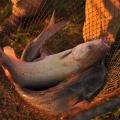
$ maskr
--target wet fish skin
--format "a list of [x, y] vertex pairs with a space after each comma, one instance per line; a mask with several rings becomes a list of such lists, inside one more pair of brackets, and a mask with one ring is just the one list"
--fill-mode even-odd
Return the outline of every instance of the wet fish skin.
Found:
[[28, 89], [18, 88], [16, 85], [17, 91], [26, 101], [40, 110], [44, 110], [50, 112], [58, 114], [62, 112], [70, 110], [70, 109], [75, 107], [79, 104], [84, 101], [91, 101], [100, 91], [104, 86], [106, 82], [106, 78], [105, 80], [106, 75], [106, 71], [103, 62], [100, 62], [96, 63], [91, 67], [87, 69], [81, 74], [78, 73], [75, 77], [72, 77], [66, 80], [66, 81], [59, 84], [54, 87], [52, 87], [43, 91], [32, 91]]
[[46, 57], [42, 60], [35, 62], [27, 62], [19, 60], [16, 60], [11, 57], [10, 57], [7, 55], [1, 50], [0, 51], [0, 58], [3, 59], [3, 63], [1, 63], [9, 72], [13, 78], [15, 82], [21, 86], [21, 87], [38, 88], [40, 89], [52, 86], [57, 83], [66, 79], [72, 74], [73, 74], [79, 71], [82, 72], [86, 69], [90, 67], [98, 61], [104, 58], [105, 55], [109, 49], [109, 47], [101, 40], [95, 40], [93, 41], [87, 42], [79, 45], [72, 49], [67, 50], [59, 53], [57, 54], [51, 55]]

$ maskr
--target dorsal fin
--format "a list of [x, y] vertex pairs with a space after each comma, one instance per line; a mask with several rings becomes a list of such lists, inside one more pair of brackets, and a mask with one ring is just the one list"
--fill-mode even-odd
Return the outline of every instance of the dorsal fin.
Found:
[[56, 56], [62, 59], [70, 54], [71, 54], [72, 50], [73, 49], [69, 49], [61, 53], [58, 53]]

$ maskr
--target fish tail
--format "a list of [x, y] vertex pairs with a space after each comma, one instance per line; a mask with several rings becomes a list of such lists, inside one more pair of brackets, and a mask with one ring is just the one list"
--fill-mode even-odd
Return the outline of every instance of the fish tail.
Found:
[[0, 48], [0, 64], [5, 67], [11, 65], [12, 64], [12, 60], [9, 56], [5, 54], [3, 50]]
[[41, 50], [39, 49], [43, 49], [43, 47], [47, 40], [49, 39], [54, 35], [68, 24], [69, 24], [69, 21], [65, 20], [55, 23], [55, 11], [54, 11], [50, 20], [48, 24], [38, 36], [39, 37], [37, 37], [31, 42], [30, 42], [24, 50], [21, 57], [21, 60], [25, 60], [25, 62], [27, 58], [28, 61], [32, 61], [34, 58], [35, 57], [40, 54], [42, 54], [37, 52]]

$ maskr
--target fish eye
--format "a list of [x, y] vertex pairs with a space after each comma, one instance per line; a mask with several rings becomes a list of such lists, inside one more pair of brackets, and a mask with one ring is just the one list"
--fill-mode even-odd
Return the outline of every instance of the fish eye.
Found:
[[92, 49], [92, 45], [90, 43], [88, 46], [89, 49]]

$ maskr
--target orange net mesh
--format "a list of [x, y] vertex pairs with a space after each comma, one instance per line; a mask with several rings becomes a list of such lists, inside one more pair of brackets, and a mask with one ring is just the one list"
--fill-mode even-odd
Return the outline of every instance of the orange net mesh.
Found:
[[83, 29], [83, 36], [85, 41], [91, 40], [102, 37], [105, 38], [106, 42], [107, 42], [110, 44], [112, 44], [112, 46], [111, 50], [109, 54], [106, 58], [107, 73], [108, 73], [106, 86], [105, 87], [98, 96], [99, 97], [103, 95], [111, 92], [114, 90], [118, 89], [120, 86], [120, 40], [119, 36], [120, 22], [120, 1], [118, 0], [86, 0], [85, 15], [86, 20], [85, 21]]

